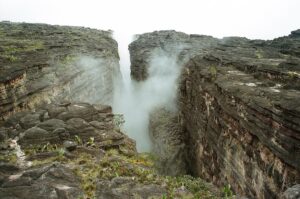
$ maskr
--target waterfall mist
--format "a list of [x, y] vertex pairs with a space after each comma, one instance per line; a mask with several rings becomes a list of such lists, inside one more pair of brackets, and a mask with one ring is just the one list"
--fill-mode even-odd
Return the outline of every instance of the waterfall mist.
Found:
[[[148, 131], [150, 113], [156, 108], [164, 107], [170, 110], [176, 110], [176, 95], [177, 85], [176, 81], [180, 73], [180, 68], [177, 62], [177, 54], [170, 55], [160, 48], [152, 51], [149, 62], [148, 77], [145, 81], [138, 82], [130, 78], [130, 70], [129, 53], [127, 49], [129, 42], [127, 43], [125, 51], [125, 44], [119, 41], [119, 48], [121, 60], [120, 63], [123, 77], [122, 82], [117, 80], [115, 88], [113, 108], [115, 113], [123, 114], [125, 121], [123, 129], [128, 136], [136, 140], [137, 144], [137, 148], [139, 152], [147, 152], [151, 151], [151, 142]], [[116, 36], [118, 41], [119, 38]]]

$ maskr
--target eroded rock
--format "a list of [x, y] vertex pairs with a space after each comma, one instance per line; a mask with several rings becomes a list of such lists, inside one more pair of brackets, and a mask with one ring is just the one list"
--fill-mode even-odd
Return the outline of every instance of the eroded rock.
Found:
[[[299, 182], [300, 178], [299, 158], [294, 158], [299, 156], [299, 130], [300, 118], [299, 105], [300, 90], [299, 51], [300, 41], [298, 31], [294, 31], [288, 36], [266, 41], [234, 37], [219, 39], [201, 35], [189, 35], [174, 31], [157, 31], [140, 35], [130, 44], [131, 68], [131, 77], [138, 81], [146, 80], [149, 75], [149, 69], [153, 54], [157, 50], [171, 56], [178, 55], [174, 59], [182, 71], [178, 83], [178, 121], [172, 124], [179, 123], [182, 131], [187, 160], [188, 170], [193, 174], [211, 181], [220, 186], [230, 184], [235, 192], [255, 198], [279, 198], [283, 190]], [[155, 140], [163, 140], [162, 144], [167, 148], [172, 139], [178, 137], [165, 128], [166, 124], [172, 123], [171, 114], [168, 120], [162, 123], [157, 111], [156, 116], [150, 119], [152, 126], [150, 131]], [[166, 154], [161, 153], [161, 158]], [[181, 161], [185, 161], [184, 157]]]
[[[198, 195], [208, 198], [212, 196], [220, 196], [219, 192], [211, 188], [210, 185], [201, 180], [190, 177], [176, 177], [161, 176], [155, 171], [153, 159], [150, 154], [138, 154], [135, 145], [135, 141], [129, 138], [120, 131], [119, 127], [113, 124], [114, 115], [111, 113], [112, 109], [106, 106], [95, 106], [84, 104], [91, 109], [91, 114], [82, 114], [79, 119], [76, 110], [73, 116], [69, 112], [68, 121], [55, 118], [61, 114], [53, 114], [53, 110], [59, 110], [62, 103], [48, 105], [51, 109], [44, 109], [50, 118], [44, 117], [43, 121], [28, 129], [20, 129], [19, 139], [12, 140], [7, 137], [3, 138], [14, 146], [9, 149], [0, 149], [0, 198], [9, 199], [13, 198], [18, 199], [52, 198], [56, 199], [101, 198], [159, 198], [175, 196], [179, 198], [192, 198]], [[18, 120], [14, 116], [14, 122], [6, 129], [15, 128], [27, 114], [35, 114], [35, 112], [26, 112]], [[56, 112], [65, 112], [76, 103], [64, 102], [64, 109]], [[69, 136], [61, 136], [67, 132]]]
[[[117, 43], [112, 37], [111, 32], [81, 27], [55, 26], [44, 24], [14, 23], [10, 23], [0, 22], [0, 49], [1, 53], [0, 58], [0, 112], [1, 120], [8, 118], [10, 114], [25, 110], [32, 109], [50, 102], [67, 100], [70, 101], [83, 101], [91, 103], [100, 103], [111, 104], [112, 100], [113, 85], [113, 77], [120, 77], [118, 48]], [[60, 107], [49, 112], [49, 116], [54, 116], [64, 109]], [[26, 128], [33, 126], [25, 121]], [[32, 120], [33, 118], [26, 118], [26, 120]]]
[[15, 198], [26, 199], [51, 198], [55, 198], [59, 199], [64, 198], [72, 199], [72, 198], [76, 199], [83, 196], [83, 192], [80, 188], [80, 181], [78, 177], [69, 169], [60, 164], [53, 164], [51, 165], [42, 166], [35, 168], [26, 170], [21, 173], [16, 173], [8, 176], [4, 183], [0, 187], [0, 197], [4, 199]]
[[284, 192], [283, 197], [285, 199], [299, 199], [300, 197], [300, 184], [296, 184], [298, 185], [295, 185], [289, 188]]

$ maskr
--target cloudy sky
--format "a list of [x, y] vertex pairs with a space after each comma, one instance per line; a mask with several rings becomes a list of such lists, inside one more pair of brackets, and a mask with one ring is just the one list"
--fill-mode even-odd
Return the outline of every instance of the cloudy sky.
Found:
[[21, 22], [36, 22], [66, 25], [75, 25], [91, 27], [101, 29], [113, 29], [119, 34], [133, 34], [146, 32], [163, 29], [174, 29], [189, 33], [208, 34], [216, 37], [231, 36], [244, 36], [251, 38], [269, 39], [283, 35], [287, 35], [292, 30], [300, 28], [300, 0], [180, 0], [182, 1], [174, 0], [0, 0], [0, 20], [7, 20]]

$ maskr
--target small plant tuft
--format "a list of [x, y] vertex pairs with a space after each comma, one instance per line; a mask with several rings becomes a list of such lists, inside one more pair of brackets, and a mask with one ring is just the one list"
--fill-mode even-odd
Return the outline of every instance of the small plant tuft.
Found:
[[229, 199], [233, 197], [233, 192], [232, 192], [230, 184], [227, 184], [225, 187], [224, 185], [223, 192], [225, 199]]
[[81, 138], [77, 135], [75, 135], [75, 140], [78, 145], [82, 145], [83, 143]]

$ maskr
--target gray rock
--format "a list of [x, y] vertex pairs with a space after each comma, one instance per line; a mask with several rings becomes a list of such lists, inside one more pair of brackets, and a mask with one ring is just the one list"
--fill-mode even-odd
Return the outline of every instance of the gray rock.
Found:
[[59, 136], [61, 140], [65, 140], [69, 138], [70, 137], [70, 133], [64, 128], [59, 128], [55, 129], [52, 133], [58, 135], [59, 135]]
[[49, 133], [49, 132], [41, 128], [37, 127], [33, 127], [25, 131], [23, 136], [21, 136], [20, 141], [22, 140], [31, 139], [38, 139], [43, 137], [47, 137]]
[[9, 174], [19, 171], [20, 171], [20, 168], [17, 166], [13, 164], [5, 162], [1, 162], [0, 160], [0, 173]]
[[[6, 119], [10, 114], [21, 110], [31, 109], [51, 102], [64, 100], [73, 101], [86, 101], [90, 103], [100, 103], [111, 104], [113, 91], [113, 77], [121, 77], [119, 66], [119, 59], [117, 43], [113, 38], [111, 32], [87, 28], [62, 26], [54, 26], [43, 24], [9, 23], [4, 23], [0, 22], [0, 28], [3, 36], [0, 42], [1, 49], [14, 49], [17, 53], [12, 52], [8, 50], [6, 56], [0, 56], [0, 65], [5, 67], [0, 67], [0, 82], [1, 86], [0, 97], [1, 101], [0, 106], [0, 120]], [[63, 110], [60, 108], [55, 110], [49, 110], [49, 117], [55, 117]], [[12, 34], [12, 32], [17, 32], [17, 34]]]
[[91, 105], [86, 103], [73, 103], [68, 106], [67, 111], [61, 113], [56, 117], [65, 121], [66, 121], [72, 118], [79, 118], [83, 119], [87, 121], [91, 121], [93, 117], [93, 115], [97, 114], [97, 110]]
[[67, 123], [67, 127], [66, 128], [72, 137], [73, 136], [79, 136], [84, 142], [88, 141], [91, 137], [94, 137], [96, 139], [99, 135], [100, 137], [100, 132], [86, 121], [84, 119], [80, 118], [72, 118], [65, 123]]
[[[131, 75], [134, 80], [139, 81], [146, 80], [149, 76], [149, 69], [152, 58], [162, 54], [173, 59], [177, 64], [181, 72], [178, 82], [178, 88], [173, 91], [178, 94], [175, 100], [179, 111], [177, 121], [172, 121], [172, 115], [163, 121], [163, 117], [158, 117], [159, 111], [150, 118], [150, 132], [153, 136], [155, 142], [160, 143], [155, 146], [155, 150], [162, 152], [166, 149], [166, 153], [158, 153], [165, 163], [176, 159], [176, 148], [174, 143], [178, 142], [178, 146], [184, 146], [183, 151], [178, 147], [179, 154], [186, 150], [186, 156], [179, 155], [178, 162], [186, 162], [188, 170], [195, 175], [207, 179], [220, 186], [230, 184], [232, 189], [240, 194], [253, 198], [277, 198], [281, 193], [283, 183], [290, 184], [299, 183], [300, 169], [300, 159], [298, 158], [300, 149], [299, 135], [300, 127], [300, 54], [299, 49], [300, 43], [299, 30], [293, 32], [288, 36], [266, 41], [235, 37], [230, 37], [219, 39], [202, 35], [190, 35], [174, 31], [156, 31], [139, 35], [129, 46], [131, 65]], [[175, 134], [172, 128], [179, 124], [183, 131]], [[166, 168], [178, 165], [178, 163], [170, 164]], [[169, 153], [172, 149], [175, 153]]]
[[64, 112], [68, 109], [67, 108], [62, 106], [58, 106], [54, 104], [49, 104], [51, 105], [47, 105], [47, 109], [49, 117], [51, 118], [55, 118], [60, 114], [63, 112]]
[[40, 123], [40, 114], [36, 113], [32, 113], [34, 114], [28, 114], [21, 118], [20, 120], [20, 124], [23, 129], [28, 129], [35, 126]]
[[73, 141], [64, 141], [63, 145], [65, 149], [69, 150], [67, 151], [72, 151], [76, 149], [77, 147], [77, 143]]
[[1, 127], [0, 130], [0, 142], [4, 142], [7, 138], [8, 140], [8, 129], [7, 129], [3, 127]]
[[283, 199], [300, 199], [300, 184], [297, 184], [287, 189], [283, 194]]
[[34, 144], [47, 144], [48, 142], [51, 143], [56, 143], [60, 141], [59, 136], [45, 130], [41, 128], [37, 127], [32, 127], [24, 132], [22, 136], [20, 137], [19, 142], [23, 147], [28, 146]]
[[119, 198], [126, 199], [139, 198], [144, 199], [158, 197], [156, 198], [161, 198], [163, 195], [167, 193], [166, 189], [158, 185], [152, 184], [146, 184], [148, 185], [141, 184], [130, 177], [117, 177], [115, 178], [114, 178], [110, 181], [99, 181], [97, 184], [96, 193], [96, 197], [99, 199], [121, 199]]
[[157, 158], [156, 165], [160, 173], [164, 175], [168, 175], [175, 176], [182, 175], [186, 174], [187, 170], [186, 163], [186, 145], [185, 147], [183, 132], [179, 123], [178, 118], [178, 112], [174, 112], [168, 111], [163, 108], [157, 108], [150, 113], [149, 132], [150, 136], [153, 143], [153, 152]]
[[64, 121], [57, 119], [51, 119], [47, 120], [37, 125], [37, 127], [44, 129], [44, 130], [52, 132], [53, 131], [59, 128], [65, 128], [66, 126], [64, 122]]
[[108, 128], [108, 126], [106, 122], [92, 121], [88, 124], [90, 124], [94, 127], [100, 130], [104, 130]]
[[80, 181], [74, 174], [71, 170], [59, 164], [54, 164], [52, 165], [46, 165], [36, 168], [24, 171], [23, 174], [19, 174], [12, 176], [10, 176], [10, 180], [0, 186], [0, 198], [3, 199], [33, 199], [48, 198], [59, 199], [63, 198], [70, 199], [76, 199], [82, 197], [83, 193], [80, 188]]

